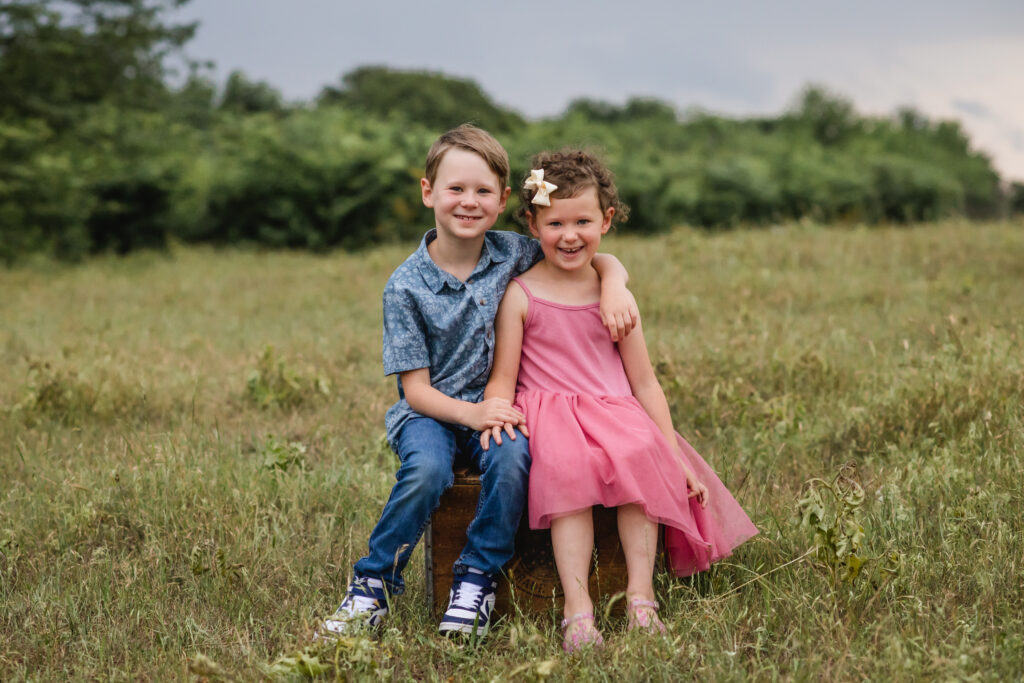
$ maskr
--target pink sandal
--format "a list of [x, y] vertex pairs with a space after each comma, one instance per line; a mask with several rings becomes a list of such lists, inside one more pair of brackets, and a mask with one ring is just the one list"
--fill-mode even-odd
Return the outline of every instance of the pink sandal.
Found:
[[[561, 625], [563, 632], [563, 650], [569, 654], [573, 654], [588, 646], [600, 647], [604, 644], [604, 640], [599, 630], [595, 626], [593, 613], [581, 613], [562, 620]], [[585, 622], [591, 622], [574, 629], [572, 627], [578, 622]]]
[[635, 598], [628, 601], [627, 609], [627, 629], [631, 631], [639, 629], [652, 634], [665, 634], [667, 630], [664, 624], [656, 614], [659, 606], [657, 602]]

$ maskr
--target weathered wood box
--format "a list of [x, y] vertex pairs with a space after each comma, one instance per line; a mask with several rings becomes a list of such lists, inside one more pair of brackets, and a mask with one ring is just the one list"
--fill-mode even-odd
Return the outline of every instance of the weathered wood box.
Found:
[[[466, 541], [466, 530], [476, 511], [480, 488], [479, 473], [464, 468], [456, 469], [454, 484], [444, 495], [424, 535], [426, 587], [427, 601], [436, 616], [446, 608], [453, 575], [452, 568]], [[515, 540], [516, 554], [504, 569], [508, 579], [499, 581], [495, 611], [504, 614], [514, 613], [516, 608], [524, 612], [534, 612], [561, 608], [563, 598], [551, 548], [550, 532], [546, 530], [530, 530], [525, 514]], [[596, 554], [590, 570], [590, 590], [592, 598], [624, 590], [626, 585], [626, 566], [617, 531], [616, 511], [598, 506], [594, 510]]]

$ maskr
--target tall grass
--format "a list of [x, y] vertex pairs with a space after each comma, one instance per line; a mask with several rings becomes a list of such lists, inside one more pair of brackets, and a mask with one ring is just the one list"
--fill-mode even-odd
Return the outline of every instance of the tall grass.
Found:
[[[625, 633], [615, 609], [603, 619], [609, 646], [576, 661], [561, 656], [555, 614], [508, 615], [483, 645], [461, 646], [437, 637], [425, 605], [420, 550], [408, 570], [408, 585], [378, 641], [345, 640], [335, 650], [309, 647], [313, 625], [336, 606], [394, 479], [395, 458], [381, 442], [383, 412], [394, 399], [394, 385], [380, 371], [380, 293], [388, 275], [414, 245], [327, 256], [192, 249], [96, 260], [75, 268], [38, 263], [0, 272], [0, 678], [9, 679], [265, 678], [319, 671], [325, 677], [449, 679], [810, 679], [1014, 679], [1024, 674], [1024, 347], [1024, 225], [943, 223], [911, 229], [839, 230], [805, 225], [713, 236], [682, 230], [658, 238], [610, 237], [605, 243], [631, 270], [651, 349], [676, 422], [746, 507], [763, 533], [709, 572], [687, 581], [658, 577], [659, 598], [672, 635], [663, 641]], [[841, 472], [866, 495], [851, 510], [822, 510], [840, 534], [829, 538], [800, 521], [812, 478], [830, 482]], [[835, 563], [853, 554], [862, 565], [852, 581]]]

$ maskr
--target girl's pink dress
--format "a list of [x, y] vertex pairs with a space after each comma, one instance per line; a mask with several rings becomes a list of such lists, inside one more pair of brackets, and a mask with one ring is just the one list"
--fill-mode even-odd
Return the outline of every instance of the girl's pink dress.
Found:
[[733, 548], [759, 532], [745, 513], [700, 455], [677, 433], [676, 443], [692, 469], [709, 490], [707, 508], [688, 498], [685, 476], [675, 451], [632, 393], [618, 350], [600, 319], [599, 304], [579, 306], [559, 304], [534, 297], [519, 278], [515, 278], [529, 298], [515, 404], [525, 415], [530, 434], [529, 522], [532, 529], [549, 528], [552, 520], [599, 504], [610, 508], [632, 503], [641, 504], [648, 518], [665, 526], [665, 548], [673, 572], [682, 577], [707, 569], [711, 563], [730, 554]]

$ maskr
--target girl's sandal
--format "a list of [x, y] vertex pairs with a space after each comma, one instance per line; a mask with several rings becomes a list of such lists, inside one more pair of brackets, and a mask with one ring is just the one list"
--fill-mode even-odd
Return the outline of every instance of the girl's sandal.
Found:
[[659, 606], [657, 602], [635, 598], [628, 601], [627, 609], [627, 629], [631, 631], [639, 629], [652, 634], [665, 634], [667, 630], [663, 622], [658, 618], [657, 611]]
[[[588, 646], [599, 647], [604, 644], [604, 639], [594, 622], [594, 615], [590, 613], [581, 613], [562, 620], [561, 625], [563, 632], [563, 650], [568, 654], [573, 654]], [[578, 621], [582, 623], [577, 626]]]

